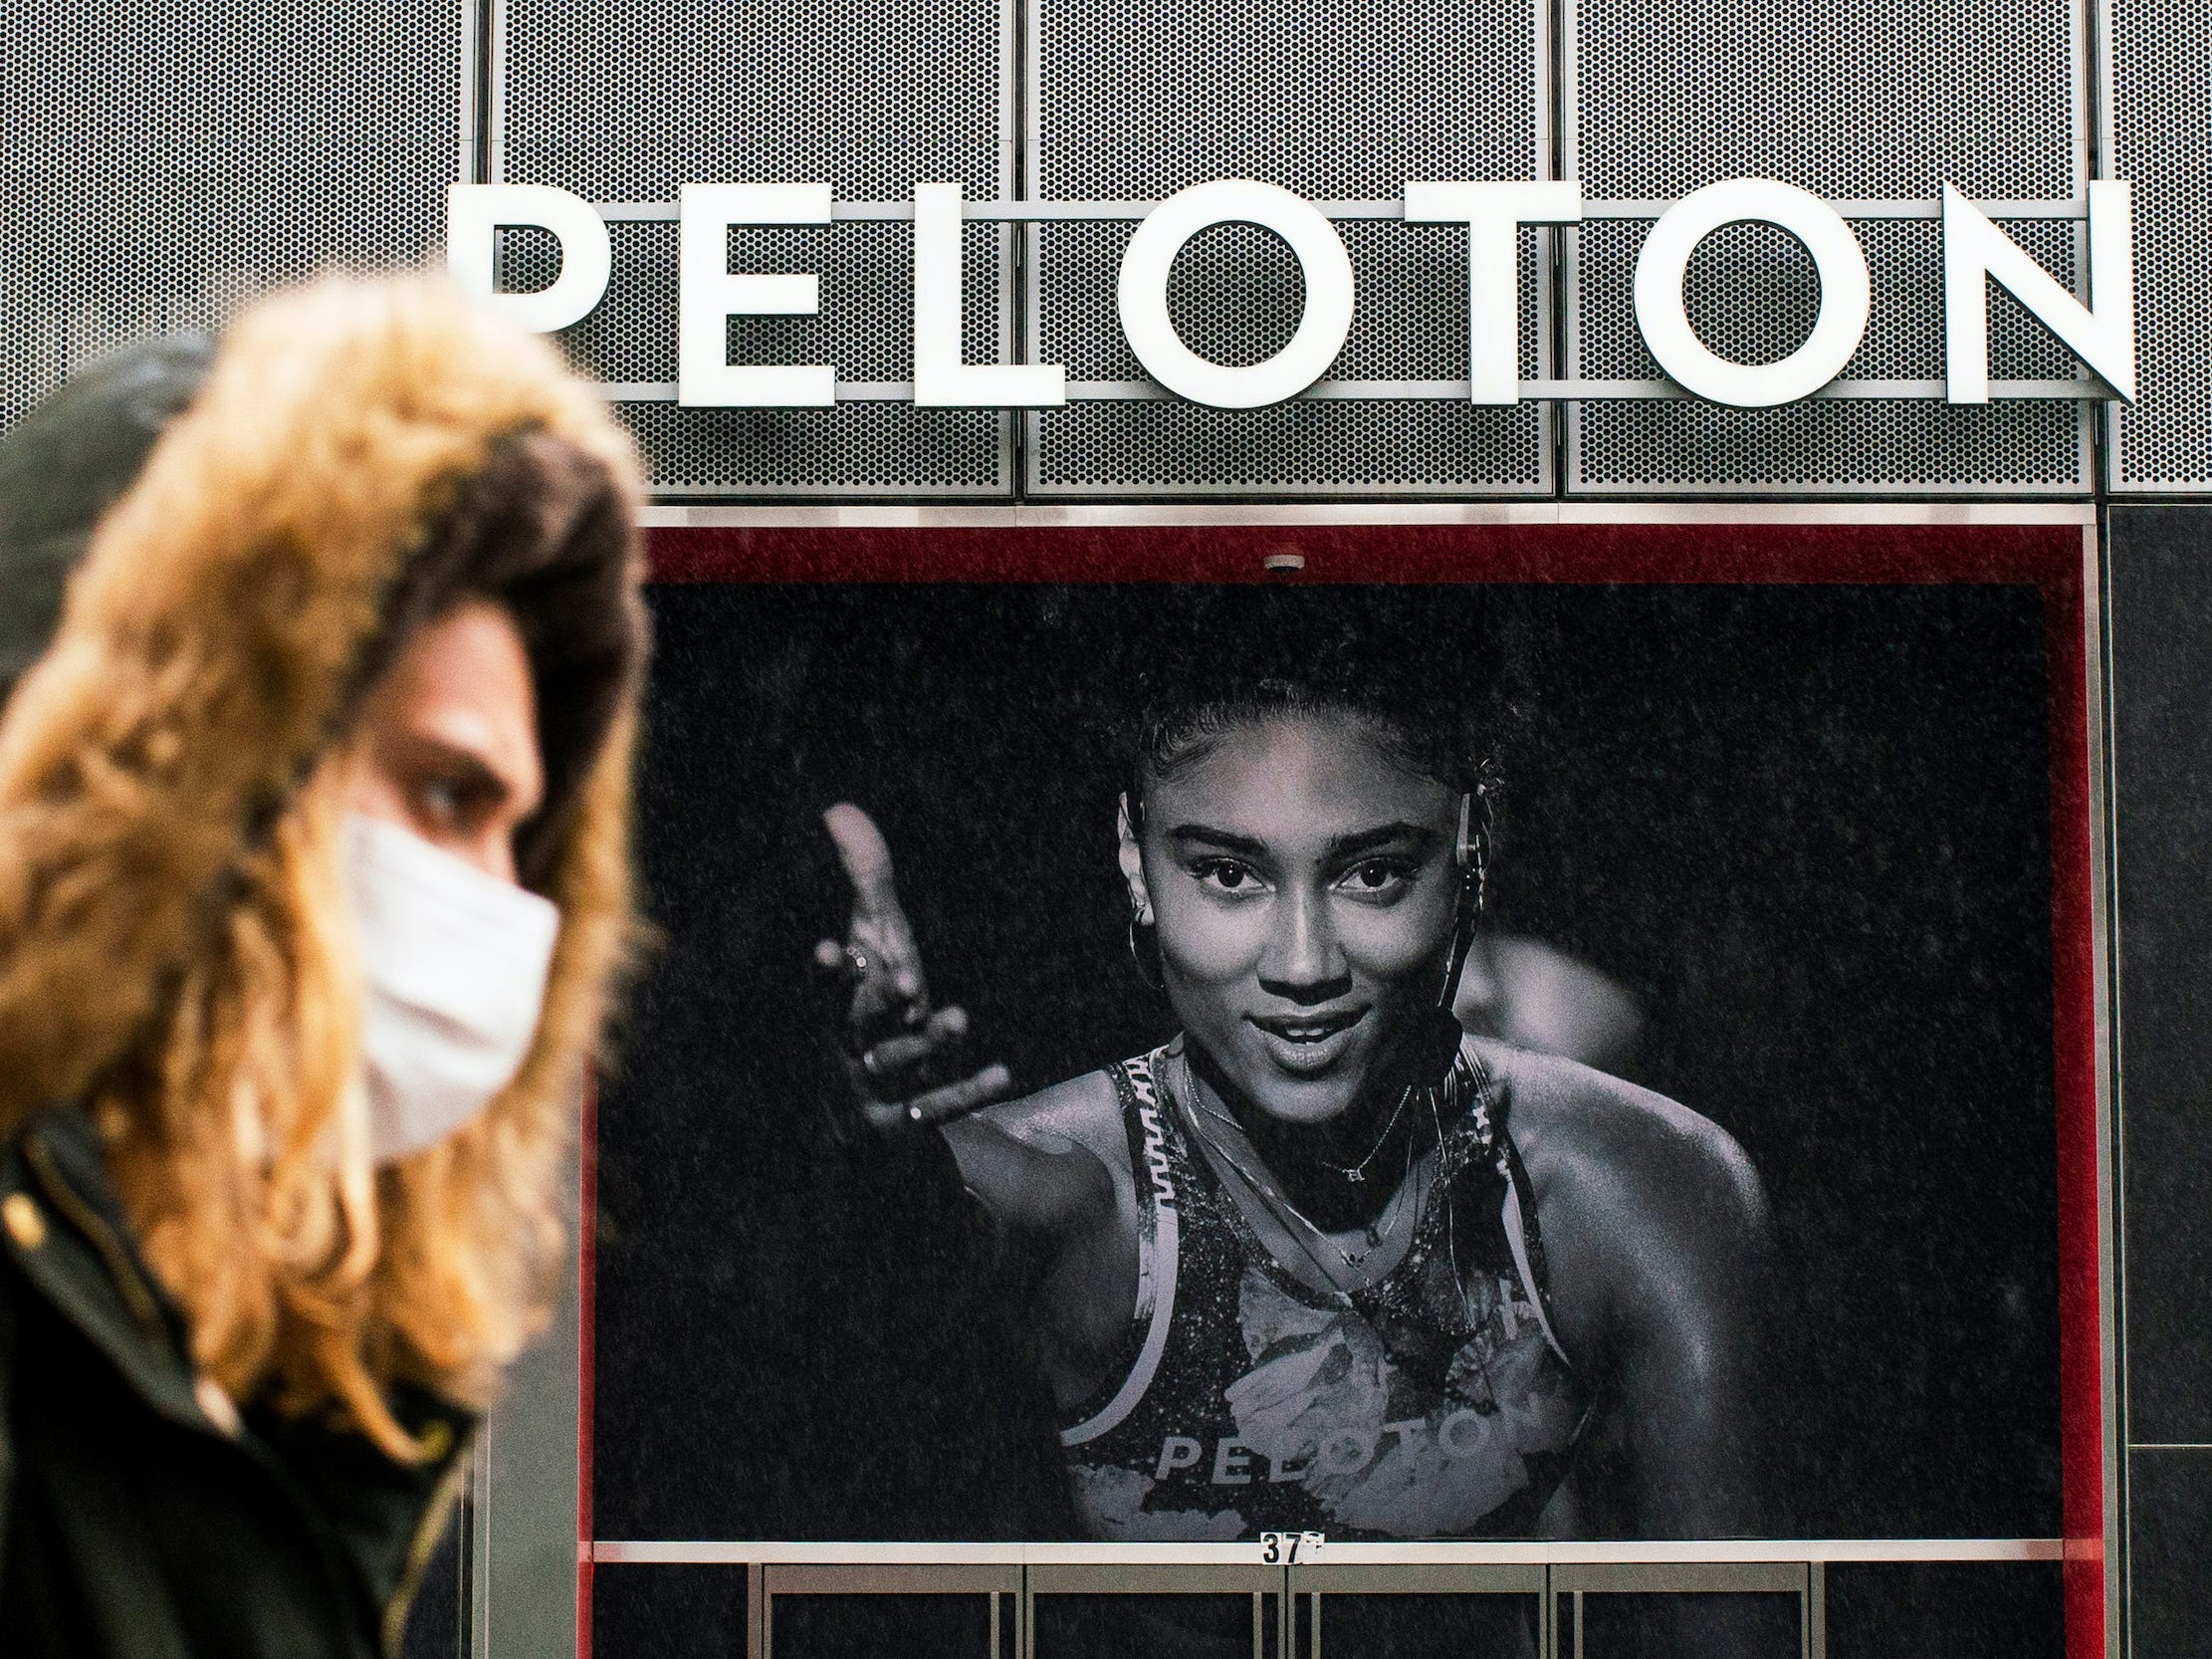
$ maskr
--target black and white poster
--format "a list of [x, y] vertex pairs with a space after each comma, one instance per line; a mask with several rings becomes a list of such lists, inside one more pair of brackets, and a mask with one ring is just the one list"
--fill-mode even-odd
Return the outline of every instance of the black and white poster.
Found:
[[[1467, 1540], [2053, 1540], [2100, 1529], [2094, 1097], [2088, 1036], [2088, 818], [2080, 529], [1677, 524], [1569, 529], [1309, 526], [1037, 532], [662, 533], [642, 853], [663, 937], [597, 1111], [590, 1524], [597, 1539], [1260, 1543], [1266, 1535], [1379, 1544]], [[1981, 1589], [1986, 1616], [2057, 1652], [2062, 1579], [2055, 1561]]]

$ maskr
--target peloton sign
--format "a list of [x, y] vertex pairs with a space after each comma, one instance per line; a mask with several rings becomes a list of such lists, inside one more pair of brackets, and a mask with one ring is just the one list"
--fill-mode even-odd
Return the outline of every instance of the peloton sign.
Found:
[[[1322, 207], [1272, 183], [1221, 178], [1188, 187], [1144, 212], [1121, 260], [1116, 294], [1121, 325], [1134, 356], [1160, 386], [1195, 403], [1225, 408], [1259, 408], [1308, 392], [1345, 347], [1356, 307], [1355, 277], [1342, 237]], [[1638, 327], [1659, 368], [1686, 392], [1720, 404], [1764, 408], [1813, 396], [1834, 382], [1862, 344], [1873, 295], [1866, 253], [1841, 210], [1816, 195], [1771, 178], [1736, 178], [1708, 185], [1664, 206], [1640, 250], [1632, 291]], [[2066, 290], [1976, 204], [1947, 184], [1940, 199], [1946, 400], [1957, 405], [1989, 401], [1987, 285], [1995, 280], [2103, 382], [2032, 382], [2023, 395], [2135, 397], [2131, 196], [2125, 181], [2094, 181], [2088, 186], [2088, 301]], [[839, 400], [835, 365], [730, 364], [726, 341], [731, 316], [806, 316], [819, 310], [819, 276], [729, 272], [728, 234], [732, 226], [822, 225], [837, 217], [907, 217], [906, 211], [837, 214], [830, 185], [817, 183], [684, 183], [673, 215], [679, 226], [678, 403], [696, 408], [824, 406]], [[612, 244], [603, 211], [570, 192], [544, 185], [454, 184], [449, 190], [449, 266], [458, 280], [534, 332], [555, 332], [585, 318], [606, 294]], [[1128, 216], [1122, 204], [964, 204], [959, 184], [917, 183], [914, 190], [914, 403], [934, 407], [1048, 408], [1066, 404], [1071, 392], [1062, 364], [968, 362], [963, 338], [962, 221]], [[1389, 216], [1466, 229], [1469, 402], [1507, 406], [1522, 400], [1517, 265], [1520, 227], [1582, 223], [1586, 204], [1576, 182], [1408, 182]], [[1212, 361], [1186, 345], [1170, 317], [1167, 279], [1179, 253], [1199, 233], [1229, 222], [1259, 226], [1286, 242], [1303, 272], [1304, 306], [1291, 340], [1265, 360], [1241, 366]], [[1682, 290], [1692, 252], [1713, 230], [1745, 221], [1779, 226], [1805, 247], [1819, 276], [1820, 306], [1809, 336], [1779, 361], [1739, 363], [1711, 352], [1690, 325]], [[558, 240], [561, 268], [550, 287], [530, 293], [496, 293], [495, 242], [500, 227], [538, 227]], [[1576, 396], [1575, 382], [1544, 382], [1539, 395]]]

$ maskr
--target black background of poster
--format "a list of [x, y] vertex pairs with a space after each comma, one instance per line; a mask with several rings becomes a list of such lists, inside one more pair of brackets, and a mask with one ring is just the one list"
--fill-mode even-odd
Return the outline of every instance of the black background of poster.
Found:
[[[1632, 988], [1652, 1018], [1642, 1079], [1712, 1117], [1744, 1143], [1774, 1202], [1781, 1257], [1772, 1530], [1777, 1537], [2054, 1537], [2060, 1530], [2048, 785], [2043, 607], [2033, 588], [1774, 586], [1434, 588], [1432, 648], [1448, 649], [1475, 609], [1511, 609], [1538, 687], [1538, 714], [1514, 760], [1494, 900], [1498, 926], [1567, 948]], [[908, 1377], [840, 1283], [850, 1229], [930, 1225], [852, 1202], [819, 1146], [823, 1024], [803, 967], [812, 940], [843, 925], [843, 887], [812, 816], [834, 799], [858, 801], [883, 824], [939, 994], [968, 1005], [990, 1051], [1032, 1087], [1114, 1060], [1167, 1036], [1167, 1012], [1129, 970], [1110, 830], [1118, 767], [1083, 730], [1161, 590], [849, 586], [660, 588], [642, 834], [648, 884], [666, 939], [600, 1107], [593, 1520], [599, 1538], [964, 1537], [931, 1511], [928, 1447], [884, 1461], [850, 1402], [884, 1382], [988, 1399], [993, 1380], [975, 1373]]]

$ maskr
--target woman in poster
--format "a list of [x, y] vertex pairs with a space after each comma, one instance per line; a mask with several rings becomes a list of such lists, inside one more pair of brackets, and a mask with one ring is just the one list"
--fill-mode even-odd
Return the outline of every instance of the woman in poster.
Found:
[[1452, 1013], [1482, 905], [1507, 699], [1465, 669], [1483, 650], [1421, 648], [1418, 621], [1392, 591], [1184, 590], [1162, 600], [1179, 613], [1128, 672], [1127, 787], [1114, 822], [1133, 954], [1181, 1029], [1156, 1050], [1012, 1101], [998, 1066], [947, 1082], [967, 1022], [957, 1009], [933, 1010], [880, 837], [856, 808], [829, 815], [857, 898], [849, 938], [818, 953], [856, 976], [846, 1042], [877, 1125], [941, 1125], [967, 1181], [1030, 1262], [1028, 1322], [1058, 1404], [1074, 1500], [1084, 1528], [1100, 1540], [1233, 1540], [1281, 1530], [1380, 1540], [1527, 1536], [1728, 1537], [1760, 1530], [1756, 1359], [1767, 1223], [1758, 1178], [1729, 1135], [1687, 1108], [1600, 1072], [1464, 1031]]

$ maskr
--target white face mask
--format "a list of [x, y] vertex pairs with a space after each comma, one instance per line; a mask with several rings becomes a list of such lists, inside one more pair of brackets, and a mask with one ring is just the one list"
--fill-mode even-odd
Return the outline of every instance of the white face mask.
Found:
[[345, 822], [344, 869], [363, 973], [362, 1045], [370, 1155], [378, 1165], [395, 1161], [461, 1128], [513, 1080], [528, 1054], [540, 1020], [559, 918], [557, 907], [541, 895], [486, 874], [393, 823], [349, 813]]

